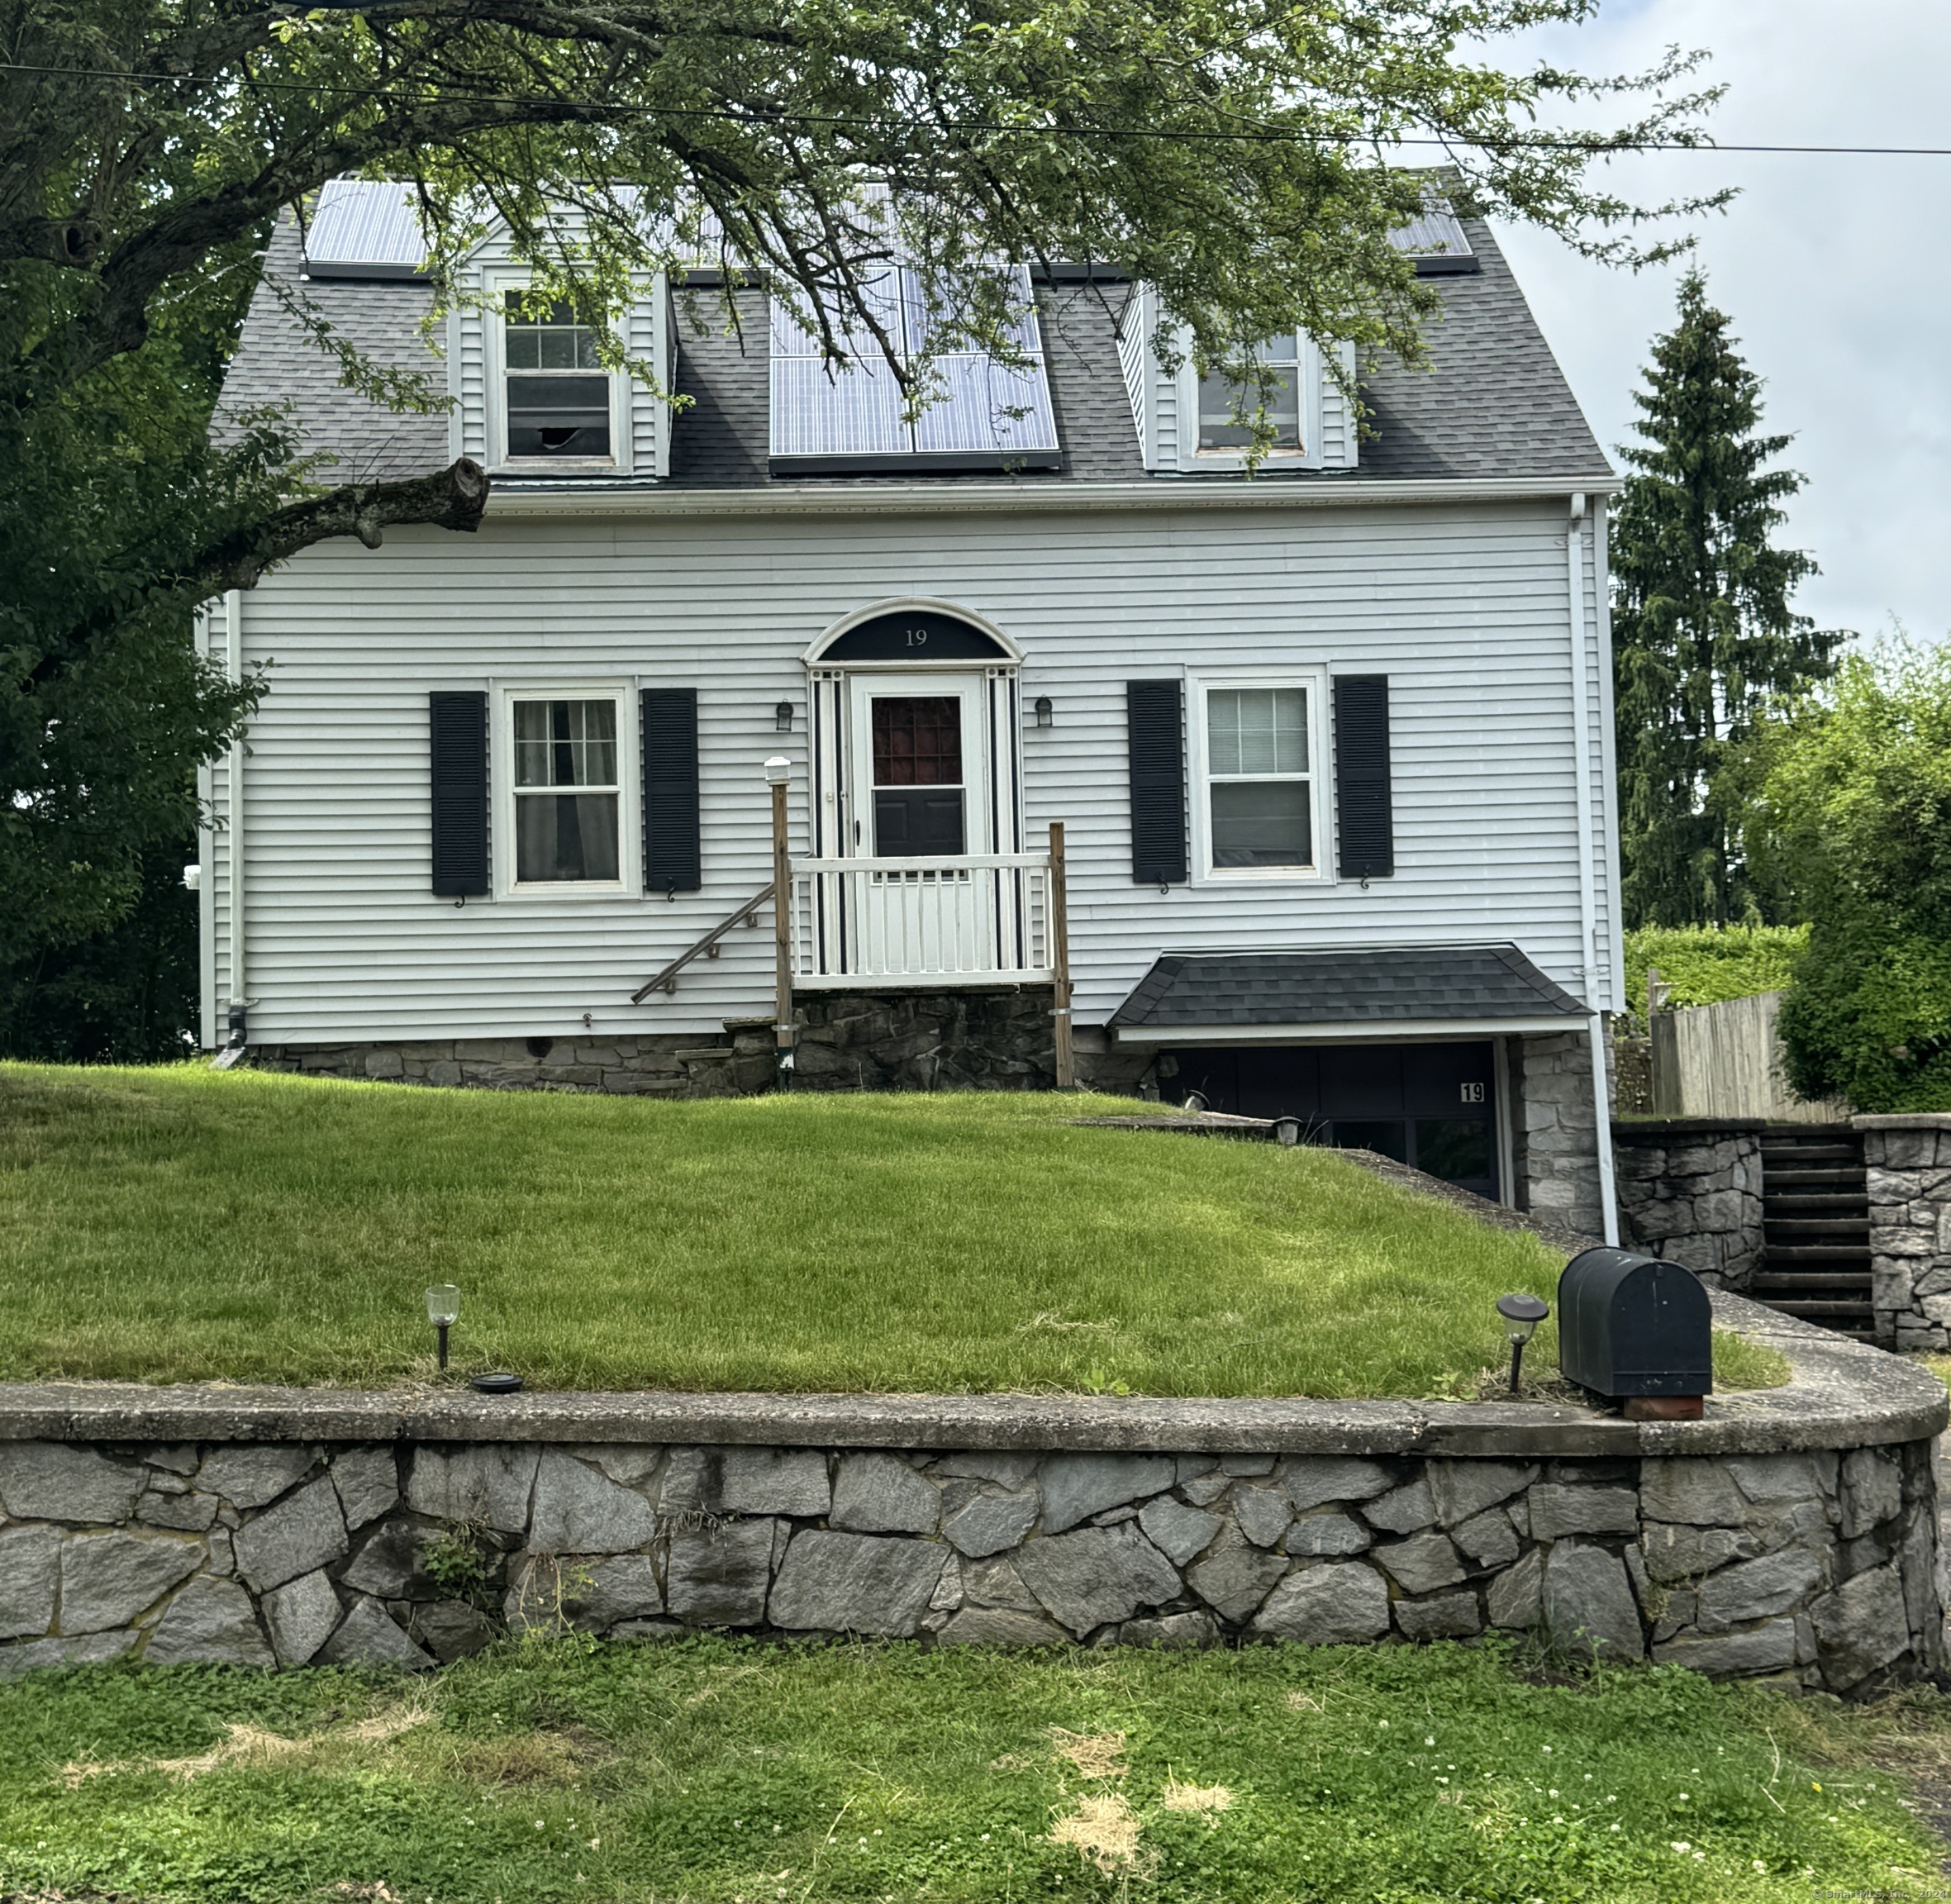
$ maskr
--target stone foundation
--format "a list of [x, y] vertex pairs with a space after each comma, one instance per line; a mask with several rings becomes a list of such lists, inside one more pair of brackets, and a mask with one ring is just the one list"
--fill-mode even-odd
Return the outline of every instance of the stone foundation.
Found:
[[1686, 1265], [1714, 1288], [1744, 1292], [1763, 1259], [1762, 1135], [1764, 1120], [1673, 1119], [1616, 1123], [1612, 1127], [1622, 1245]]
[[1851, 1124], [1863, 1133], [1869, 1210], [1873, 1304], [1878, 1339], [1903, 1350], [1951, 1350], [1951, 1114], [1856, 1116]]
[[1943, 1659], [1932, 1443], [1947, 1414], [1944, 1389], [1921, 1371], [1721, 1297], [1721, 1317], [1769, 1337], [1796, 1360], [1796, 1382], [1692, 1423], [1635, 1424], [1581, 1410], [1501, 1406], [959, 1397], [385, 1395], [90, 1388], [0, 1391], [0, 1674], [85, 1659], [428, 1666], [475, 1651], [503, 1632], [565, 1628], [645, 1639], [699, 1628], [1022, 1645], [1405, 1642], [1526, 1631], [1563, 1655], [1658, 1660], [1850, 1694], [1938, 1669]]
[[[697, 1098], [759, 1093], [773, 1088], [777, 1072], [772, 1018], [768, 1016], [724, 1021], [723, 1035], [647, 1032], [640, 1035], [390, 1041], [342, 1045], [252, 1046], [250, 1062], [266, 1070], [431, 1085]], [[985, 991], [802, 993], [795, 1002], [799, 1037], [795, 1087], [815, 1090], [1049, 1089], [1054, 1083], [1050, 989], [1011, 988]], [[1114, 1057], [1105, 1068], [1114, 1077], [1121, 1069]]]

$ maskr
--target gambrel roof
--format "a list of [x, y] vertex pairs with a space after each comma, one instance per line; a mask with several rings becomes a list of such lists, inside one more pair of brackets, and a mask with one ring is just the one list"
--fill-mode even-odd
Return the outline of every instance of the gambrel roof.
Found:
[[[1373, 434], [1360, 442], [1357, 470], [1262, 469], [1256, 483], [1549, 479], [1604, 488], [1613, 475], [1487, 225], [1462, 219], [1477, 269], [1438, 278], [1444, 315], [1426, 331], [1433, 364], [1426, 372], [1387, 364], [1361, 379]], [[306, 277], [299, 230], [288, 212], [277, 226], [225, 385], [225, 411], [291, 404], [307, 453], [321, 456], [322, 480], [388, 479], [444, 468], [453, 454], [445, 414], [394, 414], [342, 387], [336, 361], [304, 332], [285, 302], [298, 297], [340, 338], [386, 367], [422, 370], [445, 389], [447, 367], [421, 334], [432, 294], [425, 283]], [[728, 326], [717, 289], [699, 286], [677, 289], [672, 334], [675, 388], [692, 399], [673, 423], [669, 474], [656, 486], [720, 488], [917, 479], [881, 474], [778, 478], [769, 469], [769, 357], [765, 293], [753, 288], [736, 293], [737, 328]], [[1040, 283], [1035, 293], [1064, 458], [1061, 470], [1017, 475], [1022, 484], [1144, 481], [1147, 476], [1117, 350], [1114, 319], [1133, 289], [1124, 284]], [[1151, 479], [1205, 485], [1249, 481], [1238, 473], [1169, 473]], [[947, 474], [922, 478], [950, 483], [963, 478]]]

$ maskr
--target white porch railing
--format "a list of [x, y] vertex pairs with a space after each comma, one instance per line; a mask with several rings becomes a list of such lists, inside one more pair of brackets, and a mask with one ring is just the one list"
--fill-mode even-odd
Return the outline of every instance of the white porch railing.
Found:
[[963, 855], [935, 859], [841, 858], [792, 859], [791, 929], [794, 983], [815, 990], [919, 983], [958, 984], [1050, 983], [1054, 978], [1051, 861], [1049, 854]]

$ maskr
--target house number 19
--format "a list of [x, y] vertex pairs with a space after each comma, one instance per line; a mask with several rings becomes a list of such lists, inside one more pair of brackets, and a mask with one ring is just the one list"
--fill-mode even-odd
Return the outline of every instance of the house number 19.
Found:
[[924, 645], [928, 639], [928, 631], [925, 629], [910, 629], [905, 632], [906, 645], [910, 648]]
[[1461, 1101], [1467, 1103], [1481, 1103], [1486, 1101], [1486, 1087], [1482, 1082], [1464, 1082], [1460, 1084], [1460, 1094]]

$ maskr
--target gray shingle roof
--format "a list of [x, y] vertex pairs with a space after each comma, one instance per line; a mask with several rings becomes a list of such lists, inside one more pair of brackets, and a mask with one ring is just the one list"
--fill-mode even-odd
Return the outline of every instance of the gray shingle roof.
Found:
[[1584, 1017], [1587, 1007], [1538, 969], [1515, 945], [1504, 944], [1455, 946], [1363, 947], [1302, 952], [1168, 954], [1161, 956], [1109, 1021], [1125, 1032], [1180, 1028], [1330, 1024], [1346, 1025]]
[[[1463, 221], [1481, 270], [1437, 280], [1444, 313], [1427, 331], [1434, 367], [1423, 372], [1386, 364], [1363, 378], [1374, 435], [1361, 444], [1359, 471], [1262, 474], [1257, 482], [1326, 483], [1362, 479], [1549, 478], [1602, 483], [1611, 473], [1490, 231], [1479, 219]], [[398, 477], [439, 469], [449, 461], [446, 416], [392, 414], [340, 385], [336, 364], [306, 337], [265, 282], [256, 291], [225, 385], [227, 409], [288, 402], [299, 421], [305, 447], [335, 459], [321, 474], [340, 480]], [[729, 329], [716, 291], [679, 294], [675, 385], [693, 400], [676, 418], [671, 482], [691, 488], [770, 485], [768, 465], [769, 336], [762, 291], [737, 293], [742, 335]], [[1141, 479], [1144, 475], [1112, 331], [1120, 287], [1061, 283], [1038, 287], [1052, 394], [1066, 460], [1062, 474], [1019, 475], [1024, 483]], [[445, 376], [441, 359], [422, 343], [417, 329], [431, 294], [421, 283], [299, 280], [302, 261], [297, 230], [288, 213], [281, 217], [264, 269], [377, 363]], [[795, 479], [812, 487], [911, 479], [883, 476]], [[1201, 484], [1245, 482], [1238, 474], [1160, 477]], [[702, 336], [687, 318], [687, 304], [704, 326]], [[930, 480], [997, 480], [991, 475]]]
[[1373, 437], [1360, 446], [1363, 475], [1416, 479], [1516, 475], [1606, 479], [1612, 472], [1487, 224], [1477, 218], [1460, 221], [1481, 267], [1477, 274], [1441, 278], [1444, 317], [1425, 330], [1434, 364], [1425, 372], [1385, 364], [1363, 380]]
[[281, 214], [226, 380], [223, 412], [288, 404], [298, 423], [302, 448], [327, 458], [316, 472], [321, 481], [387, 480], [439, 470], [450, 462], [447, 414], [400, 414], [374, 404], [340, 383], [338, 363], [307, 336], [277, 295], [275, 282], [373, 362], [390, 369], [426, 373], [437, 392], [445, 388], [445, 363], [423, 343], [417, 326], [431, 307], [431, 291], [424, 283], [302, 280], [302, 255], [297, 226], [288, 211]]

